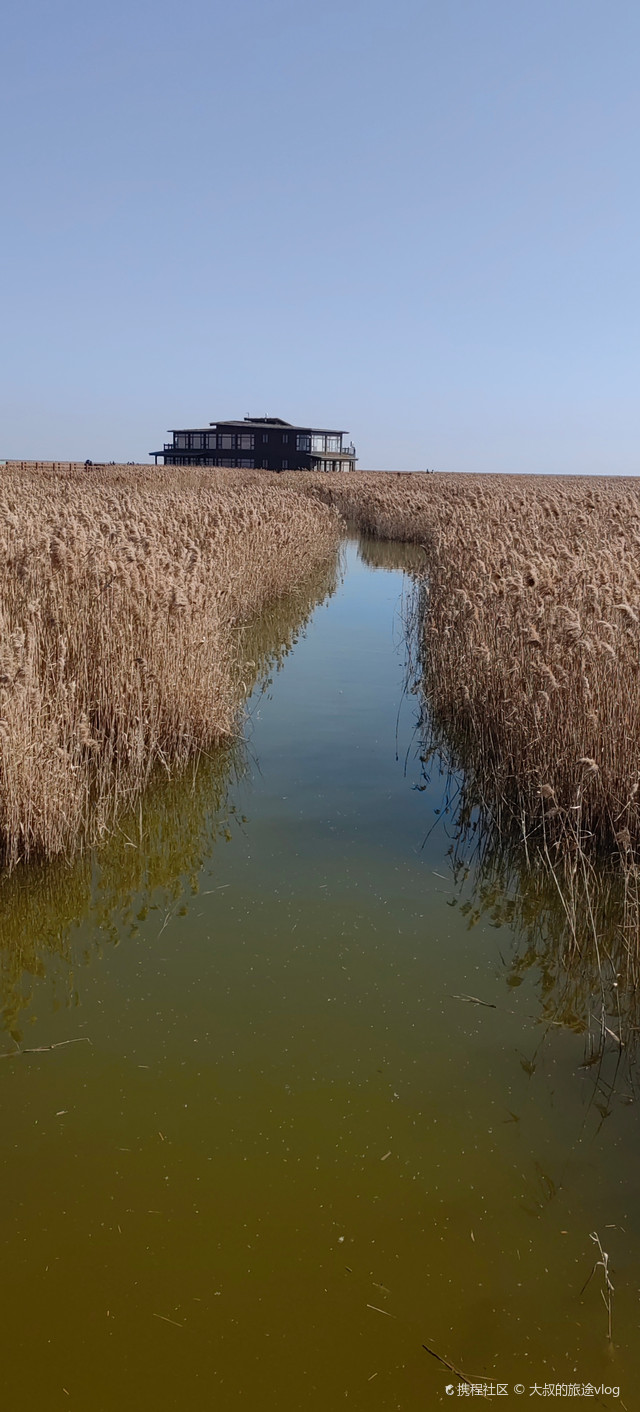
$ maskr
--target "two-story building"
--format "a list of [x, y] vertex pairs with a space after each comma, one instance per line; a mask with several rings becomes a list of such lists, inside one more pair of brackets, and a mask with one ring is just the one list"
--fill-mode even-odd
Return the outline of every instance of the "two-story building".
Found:
[[166, 465], [198, 465], [258, 469], [270, 471], [305, 470], [330, 472], [355, 470], [356, 454], [354, 445], [343, 440], [348, 436], [344, 431], [297, 426], [278, 418], [264, 416], [214, 422], [203, 428], [171, 429], [172, 442], [164, 444], [162, 450], [151, 452], [156, 464], [161, 457]]

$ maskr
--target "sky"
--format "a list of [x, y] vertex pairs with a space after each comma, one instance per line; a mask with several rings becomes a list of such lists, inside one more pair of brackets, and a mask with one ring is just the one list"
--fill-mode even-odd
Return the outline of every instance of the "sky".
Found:
[[350, 431], [363, 469], [639, 474], [639, 448], [640, 8], [635, 0], [198, 0], [20, 1], [3, 20], [1, 275], [0, 457], [147, 461], [172, 428], [255, 414]]

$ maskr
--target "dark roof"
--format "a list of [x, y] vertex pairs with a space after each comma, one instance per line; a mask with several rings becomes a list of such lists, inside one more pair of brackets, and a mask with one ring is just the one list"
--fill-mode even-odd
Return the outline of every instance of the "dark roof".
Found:
[[291, 431], [329, 435], [349, 435], [345, 430], [313, 427], [306, 425], [300, 425], [292, 424], [276, 418], [248, 418], [214, 421], [204, 427], [187, 427], [166, 429], [171, 433], [178, 432], [208, 432], [212, 428], [237, 428], [243, 430], [287, 429]]
[[338, 429], [332, 429], [311, 427], [307, 424], [293, 424], [278, 418], [254, 418], [246, 417], [242, 419], [228, 419], [210, 423], [211, 427], [236, 427], [244, 429], [251, 428], [264, 430], [272, 427], [276, 429], [280, 428], [302, 432], [316, 432], [324, 434], [346, 435], [347, 433]]
[[263, 430], [270, 427], [277, 428], [292, 429], [292, 424], [283, 420], [275, 418], [246, 418], [240, 419], [223, 419], [209, 424], [212, 426], [223, 426], [243, 428], [244, 429], [259, 428]]

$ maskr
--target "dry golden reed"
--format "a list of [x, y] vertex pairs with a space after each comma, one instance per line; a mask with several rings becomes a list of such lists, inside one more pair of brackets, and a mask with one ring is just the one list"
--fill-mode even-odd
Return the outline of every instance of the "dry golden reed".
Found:
[[338, 515], [271, 479], [218, 472], [140, 467], [55, 467], [25, 463], [2, 468], [0, 489], [0, 858], [10, 866], [29, 857], [63, 855], [108, 831], [160, 764], [169, 771], [233, 734], [243, 687], [238, 635], [242, 624], [279, 596], [300, 585], [336, 552]]
[[456, 763], [473, 774], [477, 796], [506, 827], [508, 821], [525, 835], [535, 831], [553, 857], [606, 850], [626, 866], [639, 858], [640, 838], [640, 483], [632, 479], [358, 473], [338, 478], [314, 477], [307, 492], [336, 506], [362, 532], [422, 544], [425, 562], [423, 648], [424, 681], [431, 711], [449, 741]]
[[239, 692], [235, 629], [239, 623], [312, 571], [336, 546], [336, 510], [363, 533], [423, 546], [423, 669], [432, 717], [492, 818], [549, 849], [552, 860], [608, 850], [630, 874], [640, 850], [640, 490], [634, 479], [365, 474], [332, 477], [294, 473], [273, 478], [250, 472], [124, 467], [48, 469], [24, 465], [3, 471], [0, 516], [3, 559], [0, 582], [0, 736], [3, 852], [9, 862], [36, 852], [66, 852], [75, 838], [106, 829], [159, 762], [176, 763], [232, 733]]

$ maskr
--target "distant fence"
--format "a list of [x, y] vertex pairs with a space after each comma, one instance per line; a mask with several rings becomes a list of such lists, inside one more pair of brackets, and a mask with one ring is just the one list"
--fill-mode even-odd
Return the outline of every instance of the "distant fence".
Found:
[[130, 462], [126, 463], [73, 462], [8, 459], [0, 462], [0, 466], [13, 470], [30, 471], [78, 472], [108, 469], [125, 464], [131, 468], [150, 469], [148, 464]]

